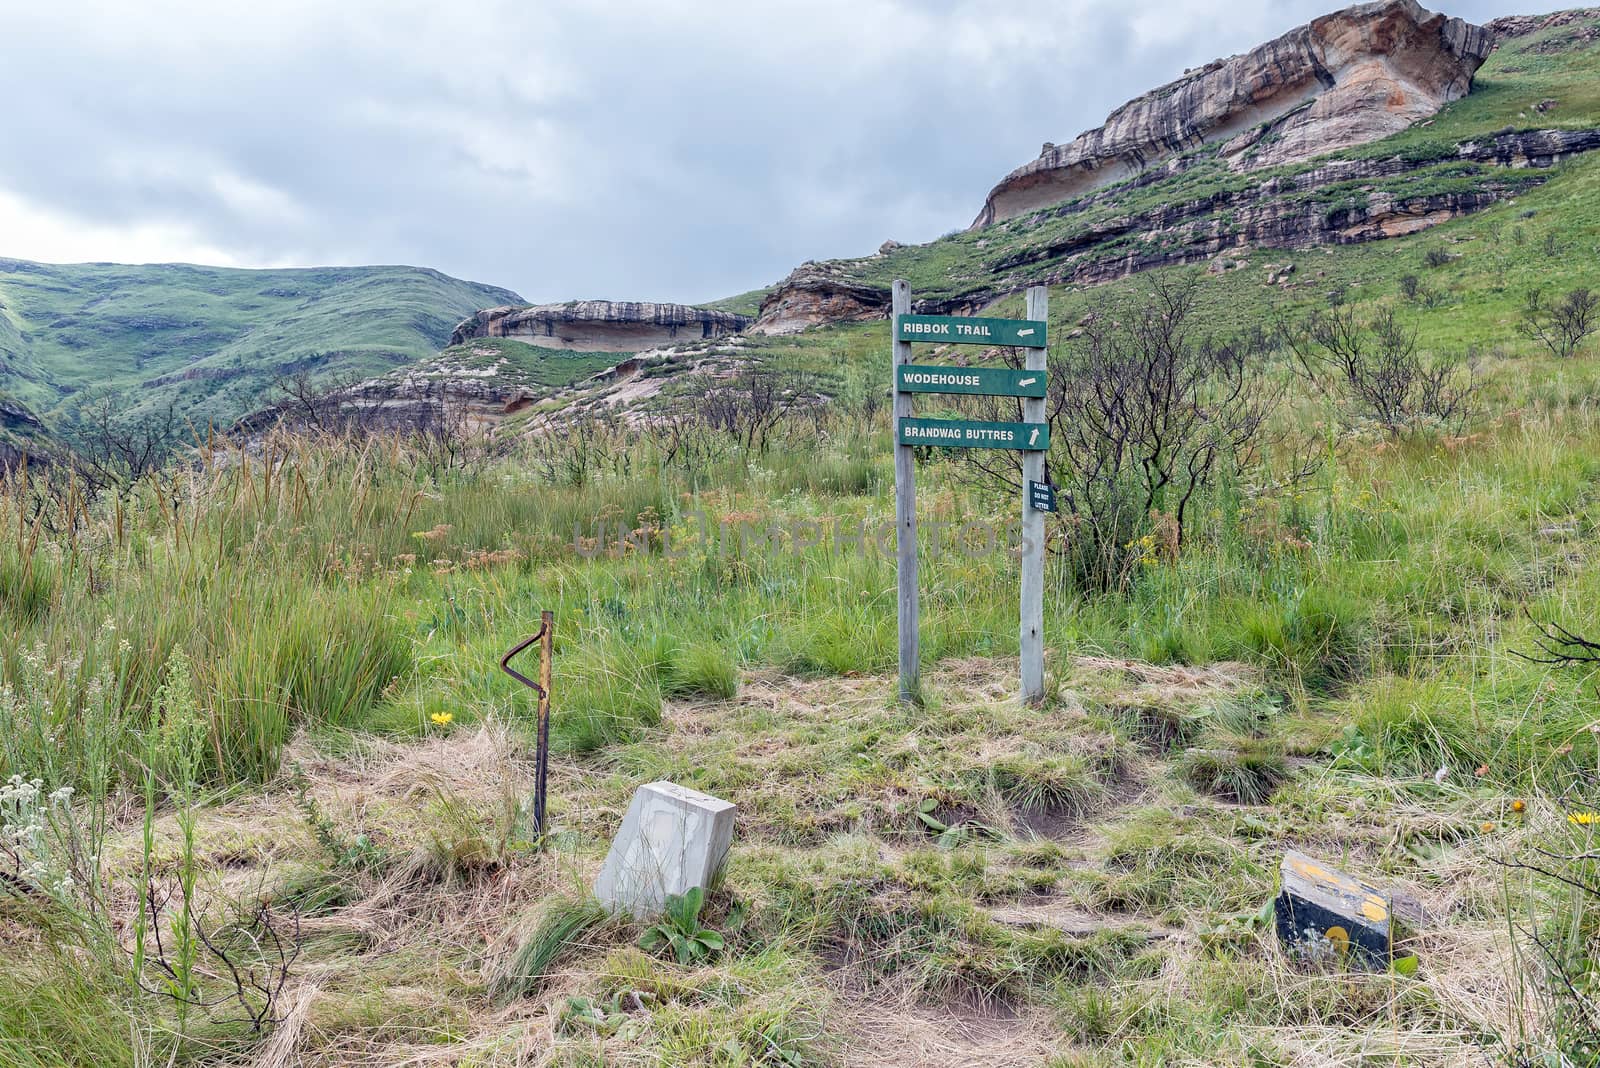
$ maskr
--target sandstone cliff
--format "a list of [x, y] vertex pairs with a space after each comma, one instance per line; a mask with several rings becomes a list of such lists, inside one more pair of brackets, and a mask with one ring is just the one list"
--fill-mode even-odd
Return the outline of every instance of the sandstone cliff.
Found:
[[676, 304], [604, 301], [578, 301], [528, 307], [502, 306], [481, 311], [457, 326], [450, 341], [453, 346], [473, 338], [507, 337], [544, 347], [590, 352], [632, 352], [679, 342], [714, 338], [743, 331], [752, 321], [747, 317], [719, 311]]
[[1475, 72], [1490, 52], [1493, 38], [1487, 29], [1422, 9], [1414, 0], [1380, 0], [1321, 17], [1245, 54], [1212, 63], [1118, 108], [1103, 125], [1062, 146], [1047, 143], [1038, 158], [1010, 173], [991, 192], [972, 226], [980, 227], [1088, 193], [1141, 172], [1201, 143], [1225, 142], [1223, 152], [1238, 170], [1280, 165], [1386, 137], [1437, 111], [1443, 104], [1467, 95]]
[[[1108, 190], [1043, 210], [1027, 241], [994, 244], [985, 251], [969, 282], [948, 294], [915, 299], [913, 311], [931, 314], [976, 314], [997, 298], [1035, 284], [1090, 284], [1108, 281], [1151, 268], [1203, 262], [1233, 250], [1290, 249], [1363, 242], [1410, 234], [1491, 206], [1543, 182], [1551, 168], [1575, 156], [1600, 149], [1600, 128], [1507, 132], [1457, 143], [1447, 159], [1417, 160], [1404, 155], [1364, 159], [1332, 159], [1195, 197], [1177, 197], [1140, 211], [1121, 211], [1125, 189]], [[785, 334], [832, 322], [880, 320], [889, 309], [889, 287], [862, 275], [876, 264], [874, 259], [806, 263], [773, 289], [763, 303], [752, 334]], [[1453, 181], [1466, 181], [1470, 188], [1450, 188]], [[899, 269], [890, 263], [878, 275]]]

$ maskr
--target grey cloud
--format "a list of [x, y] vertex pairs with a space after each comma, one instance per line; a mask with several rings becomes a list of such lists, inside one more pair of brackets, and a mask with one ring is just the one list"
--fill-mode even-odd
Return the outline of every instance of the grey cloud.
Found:
[[[1068, 140], [1124, 100], [1213, 58], [1242, 50], [1328, 9], [1327, 0], [1072, 0], [1052, 5], [854, 0], [675, 3], [497, 2], [222, 5], [156, 0], [146, 5], [66, 3], [0, 11], [0, 189], [42, 210], [102, 225], [176, 222], [244, 263], [412, 262], [517, 289], [532, 298], [707, 299], [774, 281], [802, 259], [867, 253], [886, 237], [920, 242], [967, 223], [997, 177], [1033, 155], [1042, 141]], [[1501, 13], [1486, 0], [1469, 0], [1451, 12], [1480, 21]], [[10, 249], [0, 232], [0, 255], [49, 256], [48, 249]]]

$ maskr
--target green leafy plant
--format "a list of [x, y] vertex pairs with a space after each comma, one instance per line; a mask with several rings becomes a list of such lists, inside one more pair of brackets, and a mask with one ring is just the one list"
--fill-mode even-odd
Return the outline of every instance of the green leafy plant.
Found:
[[725, 943], [722, 933], [700, 926], [700, 914], [704, 905], [704, 888], [696, 887], [681, 895], [667, 895], [663, 920], [647, 929], [639, 940], [640, 948], [653, 953], [669, 947], [679, 963], [685, 965], [707, 960], [723, 950]]
[[606, 999], [576, 996], [569, 998], [558, 1019], [556, 1027], [559, 1034], [576, 1036], [597, 1035], [609, 1037], [628, 1034], [630, 1022], [636, 1031], [639, 1026], [638, 1022], [630, 1020], [629, 1011], [647, 1012], [656, 999], [650, 992], [631, 990], [617, 993]]

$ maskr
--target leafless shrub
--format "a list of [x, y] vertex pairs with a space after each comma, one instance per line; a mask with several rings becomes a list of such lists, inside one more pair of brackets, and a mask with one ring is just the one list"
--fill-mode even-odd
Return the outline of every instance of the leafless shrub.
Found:
[[276, 424], [301, 434], [363, 440], [379, 437], [397, 439], [412, 450], [419, 465], [435, 478], [449, 474], [478, 475], [499, 452], [492, 435], [473, 421], [468, 405], [441, 384], [427, 391], [408, 395], [399, 403], [387, 403], [385, 395], [363, 396], [358, 378], [315, 380], [303, 371], [277, 382]]
[[1418, 352], [1416, 327], [1408, 327], [1391, 308], [1383, 307], [1367, 319], [1353, 306], [1325, 311], [1313, 311], [1297, 324], [1280, 324], [1280, 334], [1296, 357], [1298, 371], [1314, 385], [1341, 398], [1361, 416], [1375, 421], [1393, 435], [1429, 421], [1456, 428], [1469, 417], [1478, 386], [1475, 368], [1458, 360], [1427, 360]]
[[481, 473], [498, 453], [494, 440], [485, 430], [474, 426], [466, 406], [460, 402], [441, 395], [437, 403], [417, 408], [410, 429], [402, 432], [418, 455], [420, 464], [435, 478], [448, 474], [476, 475]]
[[773, 431], [784, 417], [787, 407], [780, 375], [752, 368], [742, 371], [732, 379], [724, 380], [705, 377], [691, 387], [691, 394], [695, 394], [694, 410], [704, 424], [724, 434], [747, 452], [765, 452]]
[[[183, 909], [176, 914], [188, 916], [190, 932], [171, 930], [168, 905], [183, 889], [177, 886], [159, 889], [153, 884], [146, 888], [141, 906], [147, 910], [150, 942], [143, 958], [144, 967], [160, 981], [152, 984], [143, 974], [138, 977], [139, 986], [148, 993], [167, 997], [189, 1009], [199, 1009], [216, 1019], [230, 1017], [247, 1024], [258, 1034], [280, 1021], [279, 1006], [299, 951], [299, 913], [278, 914], [262, 902], [228, 922], [209, 927], [195, 914]], [[180, 955], [203, 955], [204, 969], [180, 959]], [[172, 941], [187, 944], [187, 949], [176, 949], [163, 934], [164, 924]], [[192, 977], [198, 970], [206, 976], [204, 984], [196, 984]]]
[[708, 426], [695, 408], [673, 405], [652, 416], [645, 428], [659, 451], [660, 462], [663, 467], [680, 469], [692, 484], [714, 463], [723, 457], [728, 447], [725, 439]]
[[619, 452], [626, 445], [620, 440], [623, 433], [612, 424], [591, 414], [560, 425], [549, 425], [530, 436], [524, 454], [536, 474], [550, 484], [577, 487], [588, 485], [604, 471], [609, 457]]
[[141, 478], [161, 468], [191, 432], [189, 425], [178, 416], [173, 405], [144, 412], [132, 411], [108, 395], [85, 407], [77, 425], [66, 434], [71, 453], [70, 465], [91, 498], [104, 491], [123, 492]]
[[[1099, 310], [1070, 348], [1050, 357], [1047, 409], [1051, 438], [1046, 477], [1055, 485], [1067, 532], [1065, 548], [1078, 581], [1089, 588], [1110, 589], [1125, 583], [1139, 560], [1158, 542], [1174, 553], [1182, 548], [1195, 498], [1225, 474], [1235, 474], [1255, 464], [1264, 442], [1263, 425], [1278, 395], [1263, 376], [1261, 356], [1270, 339], [1263, 333], [1223, 339], [1202, 336], [1196, 322], [1197, 278], [1157, 279], [1143, 297]], [[970, 472], [1021, 491], [1019, 455], [967, 449], [961, 459]], [[994, 412], [991, 417], [1017, 419], [1021, 414]]]
[[[1509, 922], [1518, 942], [1516, 978], [1521, 998], [1534, 1005], [1537, 1028], [1502, 1037], [1515, 1065], [1592, 1064], [1600, 1057], [1600, 1009], [1591, 990], [1600, 937], [1592, 918], [1600, 907], [1600, 849], [1596, 849], [1595, 809], [1600, 806], [1592, 773], [1576, 775], [1564, 791], [1555, 792], [1555, 825], [1513, 857], [1490, 859], [1528, 877], [1526, 907], [1516, 911]], [[1537, 628], [1535, 653], [1514, 652], [1532, 662], [1591, 670], [1600, 660], [1600, 643], [1557, 623], [1540, 621], [1524, 609], [1529, 621]]]
[[1529, 292], [1521, 311], [1520, 329], [1524, 336], [1541, 343], [1557, 358], [1571, 357], [1586, 339], [1600, 329], [1600, 296], [1586, 287], [1574, 288], [1558, 300], [1552, 301], [1547, 298], [1542, 287], [1536, 287]]
[[366, 425], [372, 409], [345, 403], [346, 397], [359, 380], [354, 376], [318, 381], [309, 372], [302, 371], [281, 377], [275, 384], [276, 402], [284, 420], [302, 429], [320, 433], [341, 434], [372, 428]]

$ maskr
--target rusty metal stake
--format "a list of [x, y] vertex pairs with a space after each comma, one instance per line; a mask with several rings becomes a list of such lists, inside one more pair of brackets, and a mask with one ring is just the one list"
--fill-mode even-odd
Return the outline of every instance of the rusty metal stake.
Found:
[[[546, 810], [549, 739], [550, 697], [553, 649], [553, 611], [542, 611], [540, 629], [536, 634], [517, 644], [501, 658], [500, 667], [507, 674], [534, 690], [537, 695], [537, 723], [536, 778], [534, 804], [534, 819], [536, 836], [542, 840], [546, 833]], [[540, 659], [539, 682], [533, 681], [510, 666], [510, 660], [535, 643], [540, 643]]]

